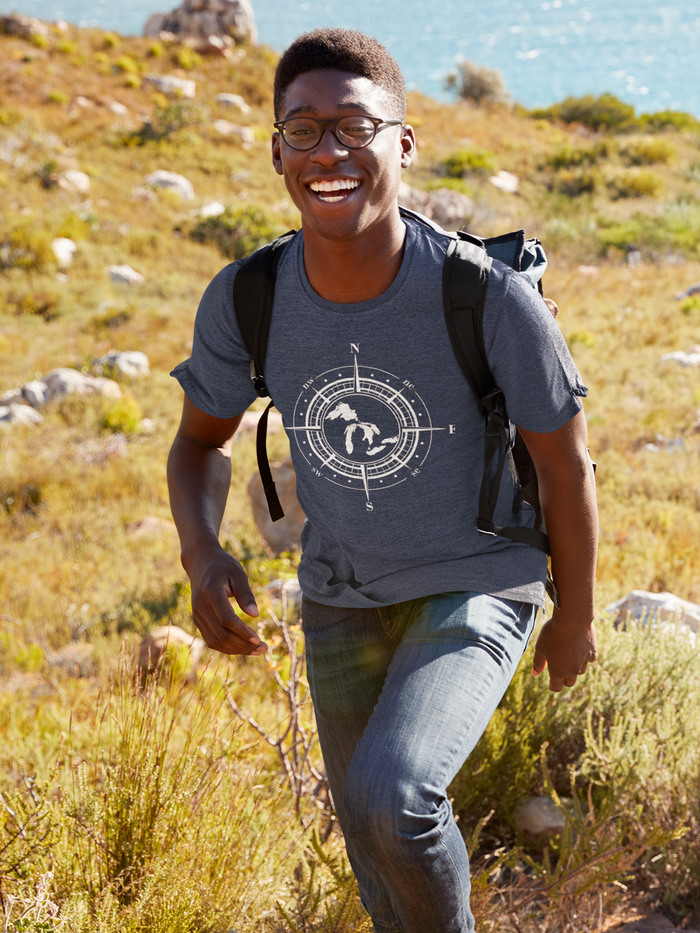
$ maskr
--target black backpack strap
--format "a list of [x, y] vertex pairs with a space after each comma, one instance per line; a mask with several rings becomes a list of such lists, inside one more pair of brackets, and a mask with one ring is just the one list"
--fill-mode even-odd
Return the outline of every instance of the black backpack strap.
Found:
[[[257, 394], [263, 398], [271, 396], [264, 379], [264, 370], [274, 298], [274, 292], [279, 262], [285, 247], [296, 231], [290, 232], [255, 251], [242, 262], [237, 271], [233, 288], [234, 307], [242, 339], [251, 356], [251, 378]], [[258, 421], [256, 436], [256, 446], [258, 466], [272, 522], [285, 516], [275, 488], [266, 448], [267, 425], [269, 412], [274, 403], [271, 400]]]
[[[483, 247], [461, 237], [449, 244], [443, 268], [443, 303], [447, 330], [458, 363], [478, 399], [480, 409], [486, 420], [484, 448], [484, 468], [479, 497], [478, 529], [481, 533], [502, 536], [549, 553], [549, 547], [547, 535], [533, 528], [496, 526], [493, 519], [505, 464], [511, 454], [513, 442], [511, 425], [507, 415], [503, 392], [495, 383], [488, 365], [483, 336], [483, 316], [491, 262]], [[491, 489], [488, 488], [487, 476], [491, 463], [500, 450], [501, 456]]]

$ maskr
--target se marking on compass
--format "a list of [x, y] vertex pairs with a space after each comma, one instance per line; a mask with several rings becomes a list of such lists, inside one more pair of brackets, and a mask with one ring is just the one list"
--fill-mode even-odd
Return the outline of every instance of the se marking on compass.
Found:
[[316, 475], [345, 488], [365, 490], [367, 511], [373, 511], [371, 493], [380, 489], [389, 488], [418, 474], [431, 449], [433, 434], [442, 430], [454, 435], [455, 425], [444, 428], [433, 426], [428, 409], [413, 384], [377, 367], [359, 366], [359, 344], [350, 344], [354, 363], [326, 371], [306, 382], [295, 406], [292, 427], [300, 451]]

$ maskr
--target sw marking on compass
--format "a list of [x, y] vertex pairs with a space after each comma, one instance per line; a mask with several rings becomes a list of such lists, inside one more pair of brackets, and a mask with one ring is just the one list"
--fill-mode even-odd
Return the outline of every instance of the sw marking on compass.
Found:
[[372, 511], [371, 493], [394, 486], [418, 474], [431, 449], [433, 433], [444, 431], [455, 433], [454, 424], [446, 428], [433, 426], [428, 409], [412, 383], [376, 367], [361, 366], [358, 361], [359, 345], [351, 344], [353, 363], [326, 371], [306, 382], [295, 406], [292, 426], [288, 429], [293, 431], [300, 451], [316, 475], [345, 488], [364, 490], [367, 510]]

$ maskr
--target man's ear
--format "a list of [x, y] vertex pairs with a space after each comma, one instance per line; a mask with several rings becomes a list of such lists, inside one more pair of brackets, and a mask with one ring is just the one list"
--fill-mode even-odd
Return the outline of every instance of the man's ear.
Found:
[[402, 150], [401, 159], [401, 167], [405, 169], [409, 167], [416, 153], [417, 144], [415, 134], [413, 128], [407, 124], [402, 127], [400, 142]]
[[281, 154], [281, 138], [279, 132], [274, 132], [271, 139], [272, 155], [272, 160], [275, 171], [280, 175], [283, 175], [283, 168]]

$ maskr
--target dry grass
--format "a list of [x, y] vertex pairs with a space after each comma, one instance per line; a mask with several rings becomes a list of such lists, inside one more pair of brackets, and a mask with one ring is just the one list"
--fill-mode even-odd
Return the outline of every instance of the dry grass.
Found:
[[[102, 400], [69, 398], [44, 407], [44, 424], [0, 433], [0, 789], [25, 815], [30, 856], [9, 862], [2, 848], [13, 821], [0, 822], [1, 889], [15, 896], [12, 924], [27, 910], [36, 930], [214, 930], [201, 919], [220, 878], [235, 870], [213, 850], [243, 844], [249, 829], [234, 821], [227, 837], [213, 815], [228, 804], [213, 789], [201, 825], [189, 818], [197, 783], [212, 767], [236, 794], [248, 795], [258, 820], [269, 814], [270, 862], [263, 868], [253, 859], [248, 870], [266, 882], [256, 902], [230, 897], [219, 919], [245, 932], [280, 929], [360, 931], [367, 927], [336, 835], [291, 862], [284, 841], [293, 801], [281, 782], [276, 760], [258, 736], [246, 733], [220, 697], [216, 676], [207, 673], [195, 693], [152, 692], [139, 701], [124, 672], [115, 680], [121, 650], [127, 657], [144, 631], [167, 620], [191, 628], [186, 582], [171, 532], [135, 537], [128, 526], [149, 514], [168, 520], [164, 459], [179, 418], [180, 391], [167, 374], [189, 351], [195, 307], [209, 279], [226, 261], [214, 244], [195, 241], [193, 209], [214, 198], [236, 210], [261, 206], [285, 230], [299, 221], [268, 161], [273, 57], [263, 48], [248, 48], [243, 59], [176, 62], [179, 47], [73, 29], [43, 47], [0, 36], [0, 393], [59, 366], [88, 367], [109, 349], [142, 350], [150, 357], [152, 376], [121, 384], [154, 429], [115, 441]], [[419, 158], [405, 180], [426, 189], [443, 183], [445, 163], [462, 150], [488, 152], [495, 167], [521, 176], [520, 195], [499, 192], [479, 171], [464, 177], [476, 204], [472, 230], [488, 235], [523, 226], [543, 239], [551, 260], [544, 288], [560, 304], [563, 333], [591, 391], [586, 407], [601, 508], [598, 608], [634, 588], [670, 591], [700, 602], [700, 486], [698, 482], [700, 371], [660, 361], [662, 354], [700, 343], [700, 306], [673, 297], [700, 278], [700, 219], [695, 171], [700, 143], [692, 126], [639, 136], [600, 136], [512, 111], [444, 104], [413, 94], [408, 118], [417, 127]], [[568, 702], [518, 677], [483, 746], [495, 749], [508, 716], [526, 709], [536, 723], [520, 758], [505, 728], [506, 784], [490, 826], [507, 850], [498, 855], [487, 824], [475, 846], [484, 860], [475, 888], [482, 928], [546, 932], [603, 929], [615, 905], [611, 878], [643, 888], [682, 917], [699, 896], [698, 836], [697, 673], [674, 664], [671, 649], [647, 666], [662, 664], [673, 695], [626, 693], [632, 643], [605, 629], [609, 656]], [[149, 850], [119, 869], [98, 854], [110, 818], [133, 807], [105, 795], [109, 774], [150, 773], [142, 739], [146, 728], [159, 735], [169, 795], [184, 827], [168, 858]], [[565, 794], [573, 764], [576, 796], [609, 782], [612, 798], [598, 790], [575, 830], [586, 843], [551, 853], [557, 885], [544, 891], [541, 858], [518, 851], [508, 821], [511, 796], [548, 787], [538, 754], [545, 740], [554, 790]], [[293, 572], [293, 558], [270, 561], [255, 528], [244, 487], [256, 467], [252, 439], [234, 445], [232, 489], [221, 537], [249, 569], [257, 593], [269, 579]], [[143, 80], [146, 73], [176, 71], [197, 81], [196, 112], [160, 142], [145, 142], [137, 133], [170, 103]], [[237, 704], [270, 729], [275, 728], [279, 689], [263, 665], [238, 661], [218, 676]], [[615, 730], [636, 724], [635, 703], [646, 725], [633, 741], [635, 752], [660, 744], [669, 752], [655, 771], [642, 756], [622, 790], [598, 760], [603, 752], [613, 763]], [[94, 674], [76, 681], [48, 661], [73, 638], [94, 645]], [[193, 182], [195, 202], [145, 188], [144, 176], [158, 168], [175, 169]], [[616, 199], [610, 179], [651, 170], [661, 186]], [[60, 281], [48, 244], [58, 235], [72, 237], [78, 248], [66, 281]], [[219, 117], [253, 127], [255, 140], [250, 149], [212, 129]], [[105, 265], [131, 264], [147, 281], [131, 288], [110, 284]], [[54, 183], [57, 172], [75, 168], [90, 175], [90, 193], [82, 195]], [[454, 792], [470, 833], [483, 812], [466, 787]], [[222, 90], [242, 94], [252, 107], [250, 114], [226, 111], [214, 101]], [[591, 191], [572, 197], [560, 193], [584, 171], [594, 173]], [[165, 821], [153, 838], [166, 848], [177, 824]], [[594, 846], [623, 847], [599, 866]], [[273, 458], [285, 457], [287, 442], [277, 435], [270, 443]], [[585, 709], [596, 709], [603, 733], [589, 730]], [[60, 918], [48, 916], [47, 891], [63, 908]], [[642, 640], [634, 664], [659, 651]], [[208, 854], [197, 872], [191, 873], [196, 845]], [[116, 116], [108, 107], [114, 100], [127, 106], [128, 116]], [[625, 696], [625, 714], [615, 720], [615, 698]], [[626, 261], [631, 245], [641, 250], [641, 264]], [[638, 807], [647, 808], [655, 827], [640, 821]], [[131, 751], [121, 743], [125, 728], [133, 738]], [[127, 821], [120, 829], [138, 842]]]

